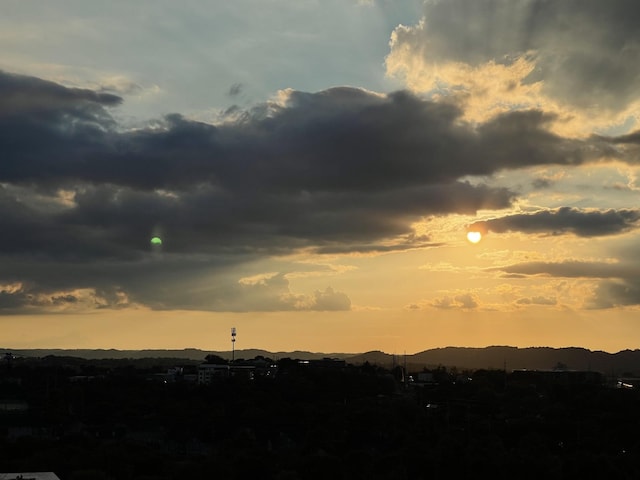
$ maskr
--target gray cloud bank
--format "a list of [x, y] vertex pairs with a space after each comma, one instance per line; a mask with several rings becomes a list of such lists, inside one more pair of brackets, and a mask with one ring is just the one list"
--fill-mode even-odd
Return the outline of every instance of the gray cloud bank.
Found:
[[[254, 288], [237, 285], [244, 265], [267, 256], [291, 253], [303, 249], [332, 253], [392, 251], [385, 241], [400, 238], [410, 248], [429, 246], [427, 238], [414, 239], [411, 224], [426, 216], [509, 207], [517, 193], [461, 180], [468, 175], [490, 175], [498, 170], [548, 164], [575, 165], [596, 159], [598, 151], [586, 142], [557, 136], [546, 129], [549, 118], [540, 111], [511, 112], [476, 127], [460, 120], [461, 112], [454, 106], [428, 101], [402, 91], [381, 95], [353, 88], [336, 88], [316, 93], [289, 91], [285, 102], [262, 104], [215, 125], [191, 121], [175, 113], [133, 131], [122, 128], [109, 110], [122, 102], [118, 96], [81, 89], [71, 89], [36, 78], [0, 72], [0, 225], [4, 233], [0, 238], [0, 305], [14, 311], [23, 305], [40, 306], [71, 305], [81, 300], [105, 308], [141, 304], [156, 308], [257, 309], [346, 309], [351, 303], [346, 295], [329, 289], [301, 298], [273, 283]], [[149, 238], [159, 233], [164, 239], [163, 252], [150, 251]]]
[[640, 31], [637, 27], [640, 16], [640, 4], [634, 0], [565, 0], [559, 1], [537, 0], [448, 0], [425, 2], [423, 19], [418, 25], [411, 27], [398, 27], [395, 32], [396, 38], [392, 46], [392, 53], [403, 51], [434, 65], [449, 62], [460, 62], [476, 66], [492, 61], [501, 64], [510, 64], [521, 57], [535, 62], [535, 68], [523, 82], [528, 83], [543, 81], [543, 90], [550, 96], [581, 108], [601, 108], [614, 111], [622, 109], [630, 102], [636, 100], [640, 84]]
[[634, 209], [611, 209], [602, 211], [584, 210], [568, 207], [564, 207], [554, 210], [546, 210], [530, 213], [516, 214], [474, 223], [469, 225], [469, 230], [502, 233], [512, 231], [528, 233], [536, 233], [552, 235], [571, 234], [582, 237], [593, 237], [620, 234], [635, 228], [640, 218], [640, 210]]

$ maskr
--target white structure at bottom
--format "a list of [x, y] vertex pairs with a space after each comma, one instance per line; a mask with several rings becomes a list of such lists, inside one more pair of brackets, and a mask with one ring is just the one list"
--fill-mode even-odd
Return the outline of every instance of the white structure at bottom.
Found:
[[56, 474], [52, 472], [24, 472], [20, 473], [0, 473], [0, 480], [60, 480]]

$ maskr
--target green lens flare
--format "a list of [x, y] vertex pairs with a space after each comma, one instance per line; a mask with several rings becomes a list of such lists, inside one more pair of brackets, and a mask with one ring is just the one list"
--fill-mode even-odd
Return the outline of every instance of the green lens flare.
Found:
[[162, 245], [162, 241], [161, 238], [157, 237], [153, 237], [152, 239], [151, 237], [150, 243], [153, 245]]

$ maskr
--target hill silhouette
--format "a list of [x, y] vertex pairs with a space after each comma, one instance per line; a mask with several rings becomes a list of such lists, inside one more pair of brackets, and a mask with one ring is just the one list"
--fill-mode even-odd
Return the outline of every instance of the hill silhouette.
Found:
[[509, 370], [524, 369], [549, 370], [556, 368], [575, 370], [589, 370], [615, 374], [640, 372], [640, 350], [626, 350], [615, 353], [596, 351], [574, 347], [563, 348], [537, 347], [522, 348], [506, 346], [491, 346], [483, 348], [451, 347], [431, 349], [411, 355], [394, 356], [376, 350], [348, 358], [351, 363], [361, 363], [368, 362], [386, 366], [405, 363], [411, 369], [441, 365], [461, 369], [505, 369]]
[[[372, 351], [358, 354], [350, 353], [328, 353], [303, 351], [275, 352], [259, 349], [235, 350], [235, 359], [249, 359], [261, 356], [274, 359], [291, 358], [306, 360], [320, 359], [328, 357], [342, 359], [353, 364], [362, 364], [366, 362], [383, 366], [391, 366], [395, 364], [405, 364], [411, 369], [429, 368], [439, 365], [461, 369], [532, 369], [545, 370], [559, 368], [574, 370], [591, 370], [611, 374], [640, 373], [640, 350], [625, 350], [615, 353], [596, 351], [575, 347], [568, 348], [491, 346], [482, 348], [460, 347], [449, 346], [427, 350], [409, 355], [394, 355], [379, 351]], [[231, 359], [231, 351], [210, 351], [192, 348], [177, 350], [165, 350], [161, 349], [147, 350], [87, 349], [14, 349], [2, 348], [1, 352], [11, 352], [15, 355], [24, 357], [65, 356], [92, 359], [118, 359], [169, 358], [193, 360], [203, 360], [209, 354], [217, 355], [225, 359]]]
[[[73, 357], [96, 360], [101, 359], [131, 359], [154, 358], [170, 358], [192, 360], [204, 360], [207, 355], [216, 355], [226, 359], [232, 359], [232, 351], [212, 351], [193, 348], [181, 349], [155, 349], [133, 350], [101, 349], [21, 349], [1, 348], [0, 352], [10, 352], [17, 356], [31, 357], [60, 356]], [[303, 351], [279, 352], [272, 352], [260, 349], [242, 349], [235, 351], [235, 358], [253, 359], [259, 356], [275, 359], [288, 357], [307, 360], [320, 359], [327, 357], [345, 359], [355, 355], [352, 353], [323, 353]]]

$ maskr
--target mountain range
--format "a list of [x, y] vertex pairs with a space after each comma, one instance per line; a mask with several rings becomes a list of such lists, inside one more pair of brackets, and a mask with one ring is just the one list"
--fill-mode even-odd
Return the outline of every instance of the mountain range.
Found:
[[[591, 370], [609, 374], [640, 375], [640, 350], [625, 350], [615, 353], [596, 351], [575, 347], [566, 348], [534, 347], [522, 348], [506, 346], [490, 346], [485, 348], [451, 347], [431, 349], [408, 355], [394, 355], [379, 351], [374, 351], [356, 354], [352, 353], [323, 353], [302, 351], [280, 352], [273, 352], [257, 349], [235, 350], [235, 359], [250, 359], [260, 356], [273, 359], [288, 358], [306, 360], [326, 358], [334, 358], [343, 359], [352, 364], [361, 364], [367, 362], [386, 367], [397, 365], [406, 365], [412, 371], [440, 366], [453, 367], [459, 369], [505, 369], [509, 371], [519, 369], [549, 370], [556, 368], [575, 370]], [[190, 360], [204, 360], [207, 355], [212, 354], [231, 360], [232, 353], [228, 351], [209, 351], [192, 348], [177, 350], [54, 349], [14, 349], [2, 348], [0, 353], [10, 352], [14, 355], [26, 357], [65, 356], [92, 359], [113, 359], [170, 358]]]

